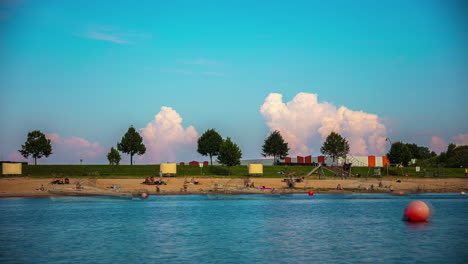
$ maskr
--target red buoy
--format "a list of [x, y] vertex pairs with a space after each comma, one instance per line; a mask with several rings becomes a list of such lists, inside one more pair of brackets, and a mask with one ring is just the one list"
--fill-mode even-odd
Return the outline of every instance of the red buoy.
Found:
[[430, 209], [428, 205], [424, 202], [422, 201], [414, 201], [410, 203], [409, 203], [405, 209], [404, 212], [404, 220], [409, 221], [425, 221], [429, 218], [430, 214]]
[[308, 195], [311, 196], [315, 195], [314, 194], [314, 191], [308, 191]]
[[145, 192], [144, 191], [141, 195], [142, 198], [147, 198], [148, 196], [149, 195]]

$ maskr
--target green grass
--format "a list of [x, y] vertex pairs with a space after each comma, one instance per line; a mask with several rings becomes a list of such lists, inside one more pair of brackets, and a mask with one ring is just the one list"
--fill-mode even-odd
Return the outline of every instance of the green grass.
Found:
[[[413, 177], [420, 178], [425, 176], [431, 178], [465, 178], [464, 174], [464, 168], [427, 168], [421, 167], [418, 174], [415, 167], [407, 167], [403, 168], [403, 172], [395, 167], [390, 167], [388, 171], [388, 176], [399, 176], [408, 175], [408, 177]], [[368, 167], [352, 167], [352, 174], [361, 174], [361, 177], [365, 177], [368, 173]], [[383, 176], [387, 176], [387, 172], [386, 168], [382, 168], [381, 172]], [[374, 171], [372, 168], [369, 175], [373, 175]]]
[[[49, 177], [88, 177], [111, 178], [140, 178], [154, 176], [159, 176], [159, 165], [94, 165], [23, 165], [23, 175], [27, 176], [40, 178]], [[182, 165], [184, 166], [177, 166], [177, 176], [182, 177], [211, 177], [215, 176], [230, 177], [234, 178], [247, 176], [247, 166], [235, 166], [230, 168], [223, 166], [206, 166], [202, 169], [197, 166]], [[290, 167], [282, 166], [263, 166], [264, 172], [262, 176], [253, 176], [256, 177], [266, 177], [283, 178], [289, 173], [295, 172], [297, 176], [304, 175], [314, 168], [310, 166], [294, 166]], [[432, 168], [420, 168], [426, 171], [425, 175], [433, 178], [434, 172], [440, 171], [438, 177], [451, 178], [464, 178], [464, 168], [446, 168], [442, 169]], [[368, 172], [368, 167], [355, 167], [351, 169], [353, 174], [361, 173], [361, 178], [366, 176]], [[414, 167], [406, 167], [403, 171], [411, 177], [422, 177], [423, 173], [417, 174]], [[396, 168], [389, 168], [389, 175], [397, 177], [401, 176], [401, 171], [398, 175]], [[334, 175], [335, 174], [324, 169], [325, 174], [325, 178], [342, 178]], [[386, 170], [382, 170], [382, 175], [386, 176]], [[315, 175], [310, 177], [312, 179], [319, 178]], [[286, 174], [278, 174], [278, 172], [283, 172]], [[369, 172], [373, 175], [373, 169]]]
[[[68, 177], [103, 177], [101, 178], [112, 177], [142, 177], [159, 176], [159, 165], [120, 165], [116, 166], [112, 165], [25, 165], [23, 168], [23, 175], [33, 177], [53, 177], [57, 176]], [[184, 165], [182, 166], [177, 166], [177, 176], [205, 176], [209, 177], [214, 176], [245, 177], [248, 173], [247, 166], [234, 166], [230, 168], [223, 166], [216, 165], [212, 166], [206, 166], [202, 168], [195, 166]], [[263, 175], [258, 177], [273, 177], [282, 178], [286, 176], [277, 172], [283, 172], [286, 174], [296, 171], [296, 175], [304, 175], [314, 168], [310, 166], [297, 166], [293, 167], [277, 166], [264, 166], [264, 171]], [[326, 171], [329, 176], [333, 175]]]

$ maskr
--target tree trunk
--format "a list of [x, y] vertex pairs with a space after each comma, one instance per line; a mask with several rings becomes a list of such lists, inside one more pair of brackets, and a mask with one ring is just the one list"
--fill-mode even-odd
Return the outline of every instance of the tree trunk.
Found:
[[130, 163], [131, 161], [130, 165], [133, 165], [132, 158], [133, 158], [133, 154], [130, 155], [131, 157]]
[[34, 165], [37, 165], [37, 157], [34, 157]]
[[212, 167], [212, 154], [209, 154], [210, 158], [210, 164]]

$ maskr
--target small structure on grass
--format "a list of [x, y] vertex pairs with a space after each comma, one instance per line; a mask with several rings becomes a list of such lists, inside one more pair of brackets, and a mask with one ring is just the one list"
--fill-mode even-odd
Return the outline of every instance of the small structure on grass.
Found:
[[252, 176], [259, 176], [263, 175], [263, 164], [248, 164], [248, 174]]
[[2, 167], [2, 175], [21, 175], [22, 173], [22, 163], [17, 163], [3, 162], [1, 163]]
[[162, 175], [163, 176], [176, 176], [177, 170], [177, 168], [176, 163], [161, 163], [160, 166], [160, 172]]

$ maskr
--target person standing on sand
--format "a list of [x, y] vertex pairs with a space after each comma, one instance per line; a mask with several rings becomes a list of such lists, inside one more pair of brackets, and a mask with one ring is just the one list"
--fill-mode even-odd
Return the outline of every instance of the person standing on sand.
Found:
[[188, 186], [187, 183], [184, 183], [183, 186], [184, 192], [187, 193]]

